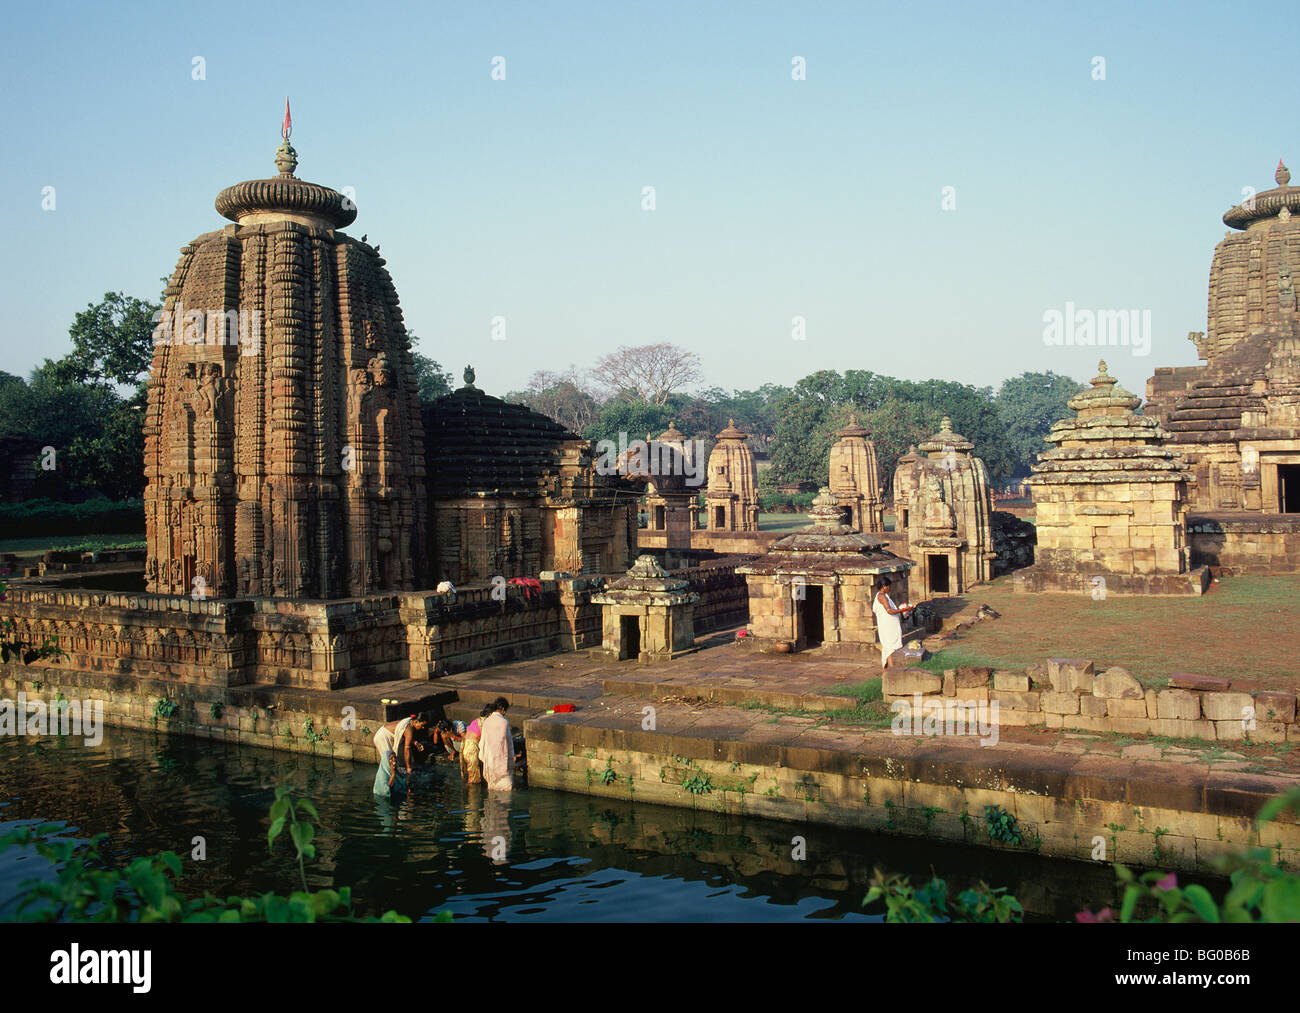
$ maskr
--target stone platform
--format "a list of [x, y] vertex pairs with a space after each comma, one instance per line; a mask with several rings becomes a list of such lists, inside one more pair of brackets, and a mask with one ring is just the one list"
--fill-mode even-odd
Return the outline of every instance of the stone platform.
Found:
[[[1236, 763], [1215, 764], [1191, 750], [1148, 745], [1120, 746], [1094, 736], [1069, 735], [1056, 742], [1010, 741], [983, 748], [976, 741], [892, 735], [889, 731], [826, 727], [815, 719], [732, 707], [657, 703], [651, 730], [644, 698], [607, 696], [600, 706], [572, 713], [541, 716], [524, 722], [531, 785], [598, 796], [811, 824], [914, 836], [1085, 861], [1096, 860], [1099, 841], [1109, 862], [1213, 873], [1212, 859], [1250, 845], [1266, 845], [1292, 866], [1300, 859], [1300, 824], [1293, 815], [1257, 830], [1252, 821], [1259, 808], [1280, 792], [1300, 786], [1300, 773], [1257, 774], [1230, 769]], [[991, 805], [1013, 815], [1022, 840], [1017, 844], [991, 839], [985, 810]]]

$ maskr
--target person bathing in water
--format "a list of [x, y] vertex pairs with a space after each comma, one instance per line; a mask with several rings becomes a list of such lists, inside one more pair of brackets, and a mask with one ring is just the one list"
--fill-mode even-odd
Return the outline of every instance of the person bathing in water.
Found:
[[906, 602], [896, 605], [891, 597], [892, 579], [886, 575], [881, 575], [878, 579], [872, 608], [876, 620], [878, 637], [880, 644], [882, 669], [886, 666], [889, 658], [894, 652], [902, 647], [902, 635], [901, 618], [910, 614], [913, 607]]
[[519, 758], [515, 753], [509, 723], [505, 716], [509, 703], [504, 697], [498, 697], [493, 703], [493, 712], [482, 720], [480, 750], [485, 781], [491, 791], [513, 791], [513, 774], [515, 761]]
[[387, 794], [395, 782], [399, 770], [403, 769], [408, 777], [412, 767], [412, 748], [418, 753], [424, 750], [423, 743], [416, 740], [416, 734], [428, 726], [427, 718], [415, 714], [388, 722], [376, 731], [373, 741], [377, 751], [380, 769], [377, 773], [374, 788], [375, 794]]

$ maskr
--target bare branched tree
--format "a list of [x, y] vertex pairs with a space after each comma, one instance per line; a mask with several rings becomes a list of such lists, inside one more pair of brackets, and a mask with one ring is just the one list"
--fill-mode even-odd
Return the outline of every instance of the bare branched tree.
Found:
[[666, 403], [670, 395], [699, 380], [702, 375], [699, 359], [695, 354], [667, 342], [633, 347], [623, 346], [599, 359], [591, 371], [592, 379], [614, 396], [629, 392], [649, 404], [661, 406]]
[[573, 365], [566, 371], [539, 370], [531, 375], [525, 390], [508, 395], [508, 400], [523, 404], [561, 424], [574, 433], [580, 434], [598, 417], [599, 405], [585, 376]]

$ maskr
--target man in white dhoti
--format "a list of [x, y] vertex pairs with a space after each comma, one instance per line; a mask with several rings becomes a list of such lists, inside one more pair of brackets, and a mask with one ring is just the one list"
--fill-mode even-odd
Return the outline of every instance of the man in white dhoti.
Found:
[[484, 779], [489, 790], [508, 791], [513, 790], [513, 772], [515, 756], [509, 723], [505, 716], [509, 702], [503, 697], [498, 697], [493, 703], [494, 711], [481, 722], [479, 756], [483, 766]]
[[892, 583], [891, 578], [882, 574], [877, 581], [877, 589], [873, 603], [873, 613], [876, 619], [877, 633], [880, 645], [882, 670], [887, 665], [889, 657], [902, 646], [901, 617], [910, 613], [913, 608], [908, 604], [895, 605], [889, 593]]

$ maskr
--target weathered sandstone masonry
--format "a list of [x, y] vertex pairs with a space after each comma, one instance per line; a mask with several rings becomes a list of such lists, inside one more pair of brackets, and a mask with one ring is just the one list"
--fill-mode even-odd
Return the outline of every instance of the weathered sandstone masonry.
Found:
[[[1257, 830], [1252, 821], [1261, 806], [1290, 783], [1262, 776], [1201, 770], [1165, 763], [1136, 763], [1109, 757], [988, 749], [955, 740], [804, 731], [788, 743], [728, 738], [725, 728], [643, 731], [635, 724], [581, 712], [526, 720], [530, 785], [599, 796], [788, 821], [797, 825], [817, 824], [1038, 853], [1049, 857], [1091, 860], [1097, 837], [1105, 839], [1106, 860], [1192, 871], [1212, 871], [1211, 860], [1249, 845], [1266, 845], [1293, 868], [1300, 860], [1300, 828], [1292, 815]], [[1024, 840], [1020, 846], [993, 841], [987, 829], [985, 806], [997, 806], [1015, 817]], [[667, 729], [670, 715], [661, 712], [660, 729]]]
[[[214, 686], [274, 685], [329, 689], [397, 679], [422, 679], [542, 654], [587, 650], [601, 645], [601, 607], [590, 596], [604, 585], [602, 578], [566, 578], [541, 582], [541, 592], [517, 586], [464, 588], [452, 593], [407, 593], [328, 601], [273, 599], [224, 599], [13, 584], [0, 604], [0, 620], [12, 620], [14, 639], [37, 646], [53, 641], [68, 657], [36, 665], [31, 671], [72, 670]], [[695, 628], [706, 631], [746, 621], [745, 579], [736, 572], [737, 558], [670, 572], [701, 598], [694, 615]], [[14, 663], [0, 670], [29, 671]]]
[[1113, 667], [1097, 673], [1091, 660], [1051, 659], [1046, 664], [1019, 671], [964, 666], [941, 674], [922, 669], [885, 670], [882, 689], [887, 703], [934, 700], [965, 704], [998, 703], [998, 720], [1001, 725], [1144, 734], [1215, 741], [1300, 742], [1300, 725], [1297, 721], [1297, 696], [1295, 692], [1232, 692], [1229, 680], [1186, 673], [1171, 674], [1168, 687], [1160, 690], [1145, 688], [1123, 668]]

